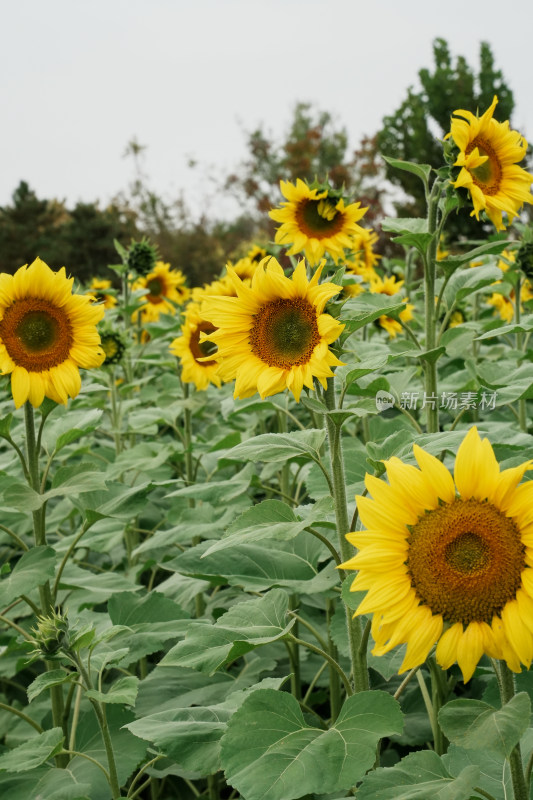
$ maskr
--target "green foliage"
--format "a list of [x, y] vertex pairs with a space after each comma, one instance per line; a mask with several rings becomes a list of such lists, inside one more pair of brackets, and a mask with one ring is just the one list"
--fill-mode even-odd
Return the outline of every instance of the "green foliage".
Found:
[[334, 725], [327, 731], [307, 724], [296, 700], [288, 694], [265, 689], [251, 694], [231, 719], [222, 740], [221, 759], [228, 782], [250, 800], [292, 800], [308, 793], [327, 794], [348, 789], [361, 779], [374, 762], [376, 744], [381, 737], [401, 732], [402, 722], [399, 707], [389, 694], [377, 692], [366, 692], [347, 698]]

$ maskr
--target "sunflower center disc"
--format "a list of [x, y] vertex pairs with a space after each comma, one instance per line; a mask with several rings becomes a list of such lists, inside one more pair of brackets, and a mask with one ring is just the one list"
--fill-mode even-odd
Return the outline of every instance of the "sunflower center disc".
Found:
[[154, 278], [147, 282], [146, 287], [149, 291], [149, 295], [147, 297], [148, 300], [152, 302], [161, 302], [161, 296], [163, 293], [164, 287], [162, 281], [156, 278]]
[[198, 361], [198, 359], [213, 355], [218, 351], [218, 347], [214, 342], [206, 340], [199, 342], [201, 332], [209, 334], [214, 332], [217, 328], [207, 321], [204, 321], [199, 323], [195, 330], [191, 335], [189, 345], [191, 353], [197, 362], [202, 366], [206, 367], [215, 364], [217, 360], [203, 361]]
[[299, 227], [309, 238], [323, 239], [334, 235], [343, 228], [344, 214], [335, 210], [330, 204], [327, 210], [324, 206], [324, 200], [313, 200], [305, 199], [300, 202], [296, 211], [296, 216]]
[[497, 193], [499, 189], [502, 173], [500, 163], [491, 145], [477, 136], [466, 149], [466, 154], [469, 155], [476, 146], [481, 156], [488, 156], [487, 160], [479, 166], [469, 170], [473, 176], [474, 182], [483, 190], [484, 194], [493, 195]]
[[251, 351], [266, 364], [284, 369], [308, 363], [315, 347], [320, 341], [320, 335], [318, 330], [316, 309], [306, 300], [302, 298], [280, 299], [267, 304], [261, 308], [255, 316], [253, 326], [250, 332]]
[[0, 323], [0, 336], [9, 355], [16, 365], [24, 367], [29, 371], [40, 372], [62, 363], [68, 357], [72, 340], [72, 330], [70, 322], [64, 311], [45, 299], [26, 298], [17, 301], [7, 308]]
[[433, 613], [442, 615], [446, 622], [468, 624], [473, 621], [484, 621], [490, 624], [494, 615], [498, 615], [507, 603], [514, 598], [521, 584], [521, 574], [525, 566], [525, 549], [514, 521], [502, 513], [492, 504], [471, 499], [467, 500], [456, 499], [453, 503], [444, 505], [425, 514], [411, 529], [407, 564], [414, 588], [422, 603], [428, 605]]

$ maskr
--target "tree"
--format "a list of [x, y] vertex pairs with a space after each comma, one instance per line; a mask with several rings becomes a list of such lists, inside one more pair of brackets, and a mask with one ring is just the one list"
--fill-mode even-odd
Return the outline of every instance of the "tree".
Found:
[[[458, 56], [453, 63], [448, 45], [444, 39], [438, 38], [433, 42], [434, 70], [422, 69], [418, 73], [422, 89], [408, 88], [406, 99], [393, 114], [384, 118], [382, 128], [377, 135], [377, 145], [382, 154], [399, 159], [429, 164], [436, 168], [444, 165], [441, 140], [449, 130], [451, 113], [459, 108], [482, 112], [490, 106], [494, 95], [498, 96], [497, 118], [501, 120], [510, 119], [514, 108], [513, 93], [506, 83], [501, 70], [496, 69], [489, 43], [482, 42], [480, 46], [480, 65], [477, 74], [467, 63], [464, 57]], [[423, 216], [425, 212], [424, 190], [420, 181], [412, 174], [397, 170], [387, 165], [386, 176], [392, 183], [402, 188], [408, 198], [397, 207], [401, 215]], [[480, 224], [463, 214], [455, 218], [457, 233], [467, 236], [480, 236]]]
[[68, 272], [83, 282], [97, 275], [106, 275], [108, 265], [117, 259], [112, 239], [117, 238], [125, 245], [138, 233], [133, 214], [112, 204], [102, 211], [96, 203], [79, 203], [70, 212], [63, 201], [40, 199], [24, 180], [12, 194], [12, 204], [0, 208], [0, 271], [12, 273], [22, 265], [31, 262], [39, 255], [53, 270], [65, 266]]

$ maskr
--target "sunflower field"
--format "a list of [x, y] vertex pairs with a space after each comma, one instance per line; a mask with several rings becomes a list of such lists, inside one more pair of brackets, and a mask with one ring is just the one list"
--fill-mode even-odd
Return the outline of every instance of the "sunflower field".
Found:
[[[113, 281], [96, 277], [86, 287], [39, 259], [0, 276], [1, 465], [0, 674], [0, 797], [12, 800], [296, 800], [303, 797], [319, 800], [531, 800], [532, 792], [533, 528], [533, 440], [529, 431], [533, 382], [533, 229], [524, 221], [533, 177], [522, 165], [528, 143], [507, 121], [496, 121], [497, 96], [487, 110], [455, 110], [439, 167], [387, 158], [388, 167], [415, 175], [426, 195], [427, 217], [385, 218], [381, 229], [402, 256], [382, 258], [376, 250], [378, 232], [365, 224], [366, 207], [326, 182], [281, 181], [282, 200], [269, 213], [276, 226], [275, 242], [254, 243], [207, 285], [193, 286], [145, 238], [118, 249]], [[478, 240], [450, 239], [448, 223], [459, 215], [472, 216], [481, 226]]]

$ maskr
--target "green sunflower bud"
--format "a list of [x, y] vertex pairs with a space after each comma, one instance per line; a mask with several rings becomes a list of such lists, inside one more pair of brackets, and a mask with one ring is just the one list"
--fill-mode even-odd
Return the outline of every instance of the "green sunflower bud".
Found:
[[157, 247], [151, 244], [147, 239], [143, 238], [140, 242], [133, 241], [128, 249], [127, 260], [128, 267], [137, 274], [143, 276], [147, 275], [154, 269], [158, 256]]
[[33, 630], [39, 655], [49, 660], [60, 657], [68, 651], [70, 643], [69, 636], [69, 627], [67, 617], [59, 612], [53, 611], [48, 615], [38, 617], [37, 626]]

